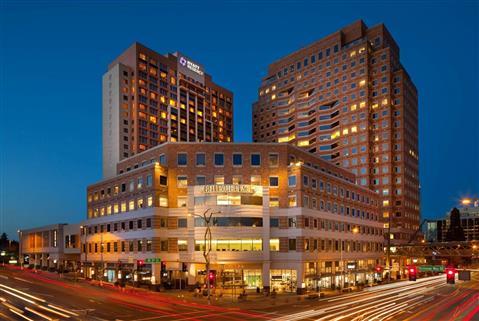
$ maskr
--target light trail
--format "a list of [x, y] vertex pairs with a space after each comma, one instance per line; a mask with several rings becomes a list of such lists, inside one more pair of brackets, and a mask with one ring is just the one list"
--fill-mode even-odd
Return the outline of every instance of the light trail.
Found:
[[[305, 318], [310, 318], [341, 309], [344, 307], [354, 305], [362, 302], [374, 300], [374, 302], [371, 302], [364, 305], [362, 307], [367, 306], [394, 299], [399, 299], [403, 297], [408, 297], [412, 295], [416, 295], [425, 291], [429, 291], [439, 284], [443, 284], [436, 277], [416, 284], [387, 289], [387, 290], [378, 291], [379, 293], [368, 292], [368, 297], [350, 302], [346, 302], [341, 304], [337, 304], [332, 307], [314, 310], [309, 310], [289, 315], [282, 316], [272, 320], [281, 321], [293, 321]], [[327, 301], [334, 301], [349, 299], [352, 296], [344, 296], [340, 298], [335, 298]], [[323, 317], [317, 320], [323, 320], [332, 316], [330, 315]], [[361, 308], [361, 307], [352, 307], [349, 310]], [[365, 292], [361, 294], [355, 295], [355, 297], [360, 295], [364, 296]], [[344, 310], [340, 312], [344, 314]], [[374, 299], [383, 298], [379, 300]], [[333, 315], [339, 314], [337, 313]]]
[[70, 318], [70, 315], [66, 314], [60, 312], [49, 308], [38, 304], [35, 305], [40, 308], [50, 312], [61, 316], [65, 318]]
[[7, 302], [2, 302], [3, 306], [4, 305], [10, 309], [16, 310], [17, 312], [22, 313], [24, 312], [20, 309], [19, 309], [11, 304], [10, 304]]
[[62, 308], [54, 305], [52, 304], [48, 304], [48, 306], [52, 308], [60, 311], [63, 312], [67, 313], [74, 316], [79, 316], [79, 314], [73, 312]]
[[54, 319], [50, 317], [35, 310], [28, 307], [25, 307], [25, 311], [26, 310], [39, 316], [45, 319], [50, 321], [54, 320]]
[[3, 289], [0, 288], [0, 290], [20, 299], [32, 304], [37, 304], [33, 301], [28, 299], [14, 293], [7, 290]]
[[16, 311], [12, 309], [10, 309], [11, 312], [26, 320], [30, 321], [34, 321], [34, 320], [24, 315], [23, 314]]
[[11, 287], [9, 287], [3, 284], [0, 284], [0, 287], [2, 287], [9, 290], [14, 291], [28, 297], [41, 302], [46, 302], [45, 300], [34, 296], [24, 292]]

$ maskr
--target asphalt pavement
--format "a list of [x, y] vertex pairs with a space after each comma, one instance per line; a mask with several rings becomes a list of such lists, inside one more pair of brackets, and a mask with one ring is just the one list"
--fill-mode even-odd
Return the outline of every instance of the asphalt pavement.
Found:
[[213, 305], [208, 305], [204, 298], [198, 299], [179, 297], [171, 293], [160, 293], [130, 289], [122, 293], [118, 288], [93, 286], [85, 281], [74, 282], [60, 278], [56, 275], [47, 272], [34, 273], [30, 270], [21, 270], [10, 267], [0, 270], [0, 320], [106, 320], [129, 321], [178, 320], [236, 320], [240, 321], [259, 320], [294, 321], [300, 320], [335, 321], [345, 320], [364, 321], [384, 320], [431, 321], [479, 321], [479, 272], [473, 272], [471, 281], [465, 282], [457, 281], [455, 285], [447, 284], [445, 275], [420, 279], [416, 281], [404, 281], [367, 288], [359, 292], [318, 299], [307, 299], [306, 297], [284, 296], [275, 299], [259, 297], [232, 305], [226, 300], [213, 301]]

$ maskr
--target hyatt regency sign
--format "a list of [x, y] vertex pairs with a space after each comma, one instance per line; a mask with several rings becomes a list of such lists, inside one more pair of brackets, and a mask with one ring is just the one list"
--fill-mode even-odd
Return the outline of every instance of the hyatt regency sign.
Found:
[[234, 184], [230, 185], [205, 185], [203, 189], [204, 194], [205, 193], [254, 193], [254, 190], [251, 185], [241, 185]]
[[178, 65], [178, 70], [189, 77], [204, 84], [204, 68], [199, 64], [195, 62], [180, 53], [176, 53], [178, 58], [177, 57]]

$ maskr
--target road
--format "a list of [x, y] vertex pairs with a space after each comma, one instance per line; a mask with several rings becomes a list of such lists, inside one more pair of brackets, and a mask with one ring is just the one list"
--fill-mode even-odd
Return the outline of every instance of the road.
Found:
[[472, 274], [473, 281], [467, 282], [458, 282], [454, 285], [446, 284], [444, 275], [423, 279], [419, 279], [415, 282], [402, 282], [368, 288], [363, 291], [330, 298], [298, 301], [292, 304], [271, 304], [272, 300], [268, 298], [249, 306], [247, 311], [241, 304], [237, 307], [210, 306], [206, 304], [177, 298], [172, 295], [139, 291], [124, 293], [114, 289], [97, 287], [81, 282], [75, 283], [48, 277], [49, 274], [39, 274], [9, 268], [0, 270], [0, 320], [115, 320], [132, 321], [175, 320], [239, 320], [243, 321], [256, 320], [297, 321], [301, 320], [334, 321], [388, 320], [427, 321], [457, 320], [472, 321], [479, 321], [479, 271]]
[[343, 295], [328, 299], [324, 299], [299, 312], [289, 313], [273, 319], [277, 321], [314, 320], [319, 321], [359, 321], [363, 320], [374, 321], [401, 321], [444, 321], [460, 320], [467, 321], [479, 321], [479, 273], [473, 273], [471, 282], [458, 282], [454, 285], [446, 283], [445, 275], [379, 286], [370, 288], [358, 293]]
[[75, 283], [52, 279], [44, 275], [9, 268], [0, 270], [0, 320], [121, 320], [128, 321], [177, 320], [224, 320], [241, 321], [270, 319], [261, 313], [244, 311], [237, 308], [226, 308], [190, 302], [166, 295], [139, 291], [123, 293], [115, 289], [92, 286], [81, 282]]

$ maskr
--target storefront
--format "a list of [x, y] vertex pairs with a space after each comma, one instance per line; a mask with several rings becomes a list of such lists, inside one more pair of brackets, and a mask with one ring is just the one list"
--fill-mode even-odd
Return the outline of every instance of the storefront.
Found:
[[297, 286], [297, 270], [270, 270], [271, 280], [271, 287], [273, 291], [280, 292], [296, 292]]

